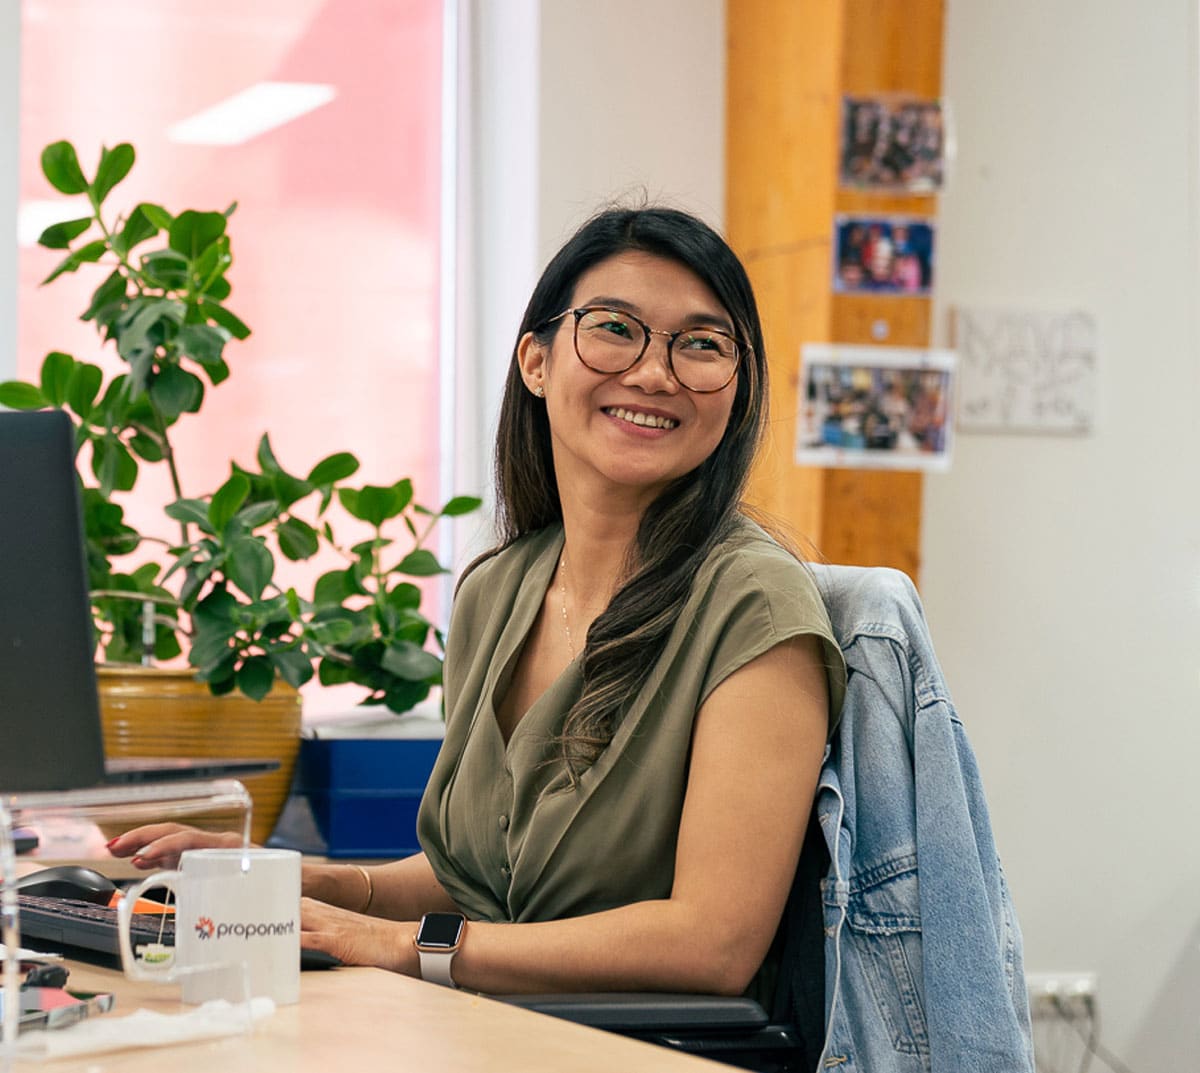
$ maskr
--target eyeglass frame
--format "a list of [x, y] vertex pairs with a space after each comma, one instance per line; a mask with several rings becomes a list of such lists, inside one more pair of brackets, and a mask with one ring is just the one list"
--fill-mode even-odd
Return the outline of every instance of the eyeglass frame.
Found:
[[[606, 305], [594, 305], [569, 308], [546, 320], [535, 330], [539, 331], [546, 328], [570, 314], [576, 317], [573, 332], [573, 348], [579, 361], [587, 368], [602, 375], [621, 375], [631, 369], [643, 358], [649, 347], [653, 335], [666, 336], [667, 365], [671, 375], [683, 389], [699, 394], [712, 394], [724, 390], [736, 377], [741, 366], [744, 355], [753, 353], [752, 345], [727, 332], [714, 328], [705, 330], [728, 338], [737, 348], [737, 355], [730, 376], [720, 387], [708, 389], [692, 388], [682, 382], [675, 371], [673, 357], [673, 346], [678, 337], [696, 329], [692, 328], [680, 329], [674, 332], [652, 328], [638, 316], [624, 309], [616, 309]], [[641, 349], [635, 358], [623, 369], [610, 372], [594, 368], [580, 354], [578, 342], [578, 328], [583, 315], [598, 311], [605, 311], [619, 314], [637, 323], [643, 330], [645, 337]]]

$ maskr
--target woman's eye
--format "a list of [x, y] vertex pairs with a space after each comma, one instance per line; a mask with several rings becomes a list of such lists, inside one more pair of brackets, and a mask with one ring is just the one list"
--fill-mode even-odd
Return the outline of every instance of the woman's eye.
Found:
[[721, 350], [720, 341], [713, 336], [690, 334], [686, 334], [679, 337], [677, 346], [691, 352], [702, 352], [706, 351], [717, 352]]
[[629, 339], [633, 337], [633, 329], [631, 323], [626, 319], [610, 312], [598, 312], [587, 316], [584, 322], [584, 329], [590, 332], [601, 333], [615, 336], [621, 339]]

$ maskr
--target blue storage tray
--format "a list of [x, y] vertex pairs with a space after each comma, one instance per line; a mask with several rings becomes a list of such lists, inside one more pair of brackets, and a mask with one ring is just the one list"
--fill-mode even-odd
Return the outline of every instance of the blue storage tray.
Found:
[[441, 744], [440, 739], [304, 739], [299, 756], [298, 789], [307, 797], [317, 829], [326, 844], [325, 854], [331, 857], [404, 857], [420, 851], [416, 835], [416, 819], [421, 797]]

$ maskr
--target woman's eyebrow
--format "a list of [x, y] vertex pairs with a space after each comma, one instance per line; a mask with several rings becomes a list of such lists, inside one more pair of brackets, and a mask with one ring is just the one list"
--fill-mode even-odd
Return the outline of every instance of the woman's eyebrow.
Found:
[[[700, 325], [711, 326], [732, 336], [736, 334], [729, 318], [722, 314], [705, 311], [691, 314], [681, 318], [681, 322], [693, 326]], [[628, 300], [613, 296], [597, 295], [576, 305], [576, 308], [603, 307], [631, 313], [643, 317], [640, 306]]]

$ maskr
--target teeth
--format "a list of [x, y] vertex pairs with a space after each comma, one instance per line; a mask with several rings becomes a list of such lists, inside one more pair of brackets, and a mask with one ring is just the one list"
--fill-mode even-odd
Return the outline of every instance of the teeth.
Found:
[[605, 412], [622, 420], [641, 426], [655, 428], [672, 429], [678, 426], [679, 422], [674, 419], [632, 411], [619, 407], [609, 407]]

